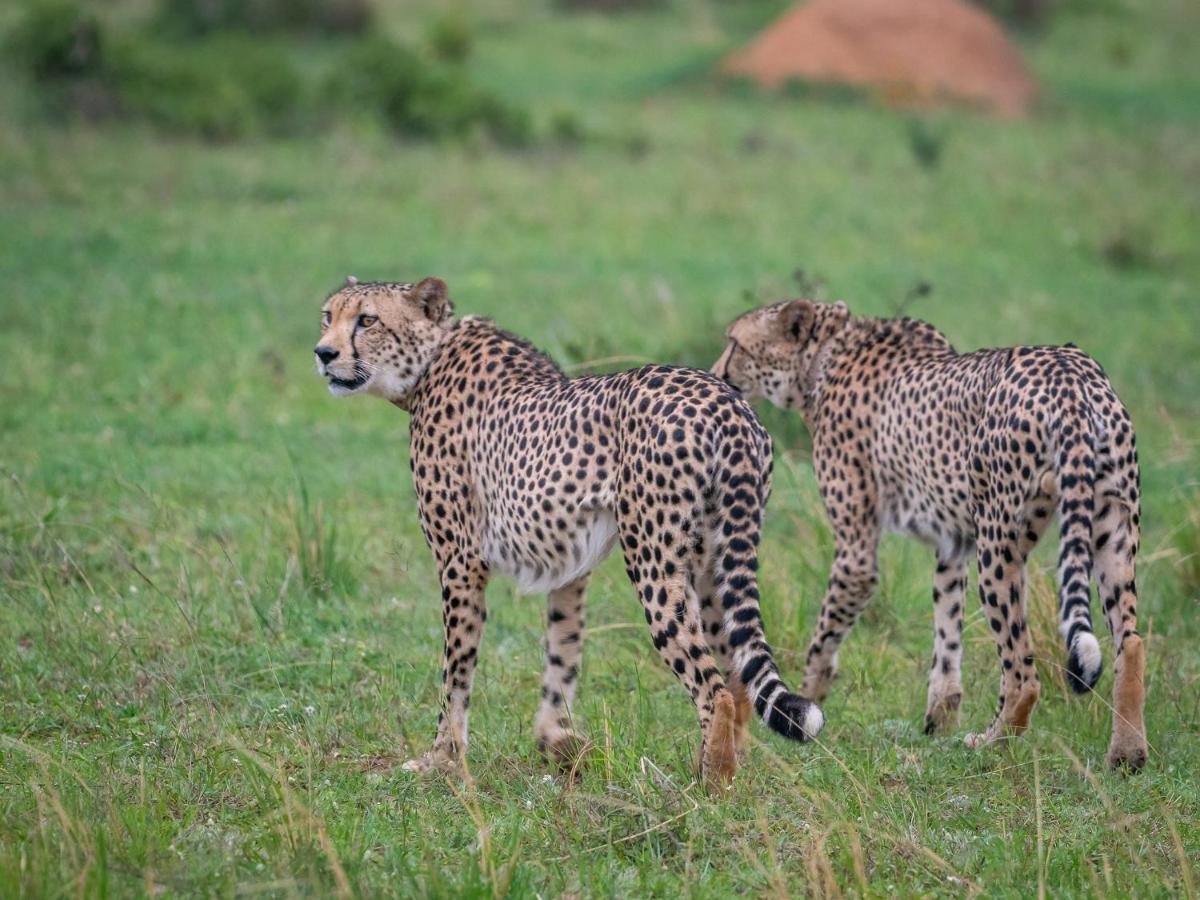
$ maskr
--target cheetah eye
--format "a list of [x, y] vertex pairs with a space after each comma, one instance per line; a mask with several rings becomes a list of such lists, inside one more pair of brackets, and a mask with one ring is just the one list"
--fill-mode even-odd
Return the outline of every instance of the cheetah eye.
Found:
[[322, 313], [322, 326], [328, 326], [331, 322], [331, 312], [328, 310], [324, 310]]
[[378, 321], [378, 316], [364, 314], [359, 316], [357, 324], [359, 328], [365, 329], [370, 327]]

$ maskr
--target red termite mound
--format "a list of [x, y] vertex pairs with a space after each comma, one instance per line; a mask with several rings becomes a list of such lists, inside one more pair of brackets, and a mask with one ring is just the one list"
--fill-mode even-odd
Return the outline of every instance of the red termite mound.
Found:
[[957, 99], [1003, 116], [1019, 116], [1027, 111], [1036, 93], [1036, 85], [1018, 52], [994, 17], [962, 0], [813, 0], [790, 9], [748, 46], [723, 60], [722, 72], [747, 77], [770, 89], [792, 80], [845, 84], [882, 91], [893, 102], [920, 105]]

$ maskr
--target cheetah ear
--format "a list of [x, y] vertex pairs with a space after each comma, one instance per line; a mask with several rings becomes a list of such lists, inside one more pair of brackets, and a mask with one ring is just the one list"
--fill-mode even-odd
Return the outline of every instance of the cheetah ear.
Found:
[[413, 289], [411, 296], [426, 318], [435, 323], [443, 323], [453, 312], [453, 305], [448, 296], [446, 283], [438, 277], [427, 277], [417, 284]]
[[778, 320], [779, 327], [783, 337], [790, 342], [803, 343], [810, 337], [815, 317], [815, 312], [811, 303], [805, 300], [794, 300], [784, 306], [781, 311]]
[[356, 276], [352, 275], [348, 275], [346, 279], [346, 286], [351, 287], [358, 286], [359, 280]]

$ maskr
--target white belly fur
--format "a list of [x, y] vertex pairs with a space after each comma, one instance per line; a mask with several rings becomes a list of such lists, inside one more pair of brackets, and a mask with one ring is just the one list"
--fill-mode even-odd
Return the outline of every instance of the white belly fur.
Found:
[[568, 552], [544, 565], [520, 561], [529, 557], [517, 547], [505, 561], [495, 546], [488, 548], [488, 562], [490, 566], [515, 578], [518, 594], [545, 593], [567, 585], [588, 573], [611, 553], [617, 534], [617, 524], [613, 512], [607, 509], [594, 509], [584, 516], [571, 532], [557, 537], [569, 548]]

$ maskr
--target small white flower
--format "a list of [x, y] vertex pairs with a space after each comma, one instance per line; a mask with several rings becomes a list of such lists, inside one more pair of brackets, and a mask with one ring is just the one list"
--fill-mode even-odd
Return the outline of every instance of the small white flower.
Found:
[[135, 595], [139, 593], [139, 588], [135, 585], [130, 585], [128, 589], [129, 593]]
[[93, 607], [93, 613], [99, 614], [102, 612], [103, 608], [101, 604], [95, 604]]
[[305, 714], [312, 716], [316, 712], [315, 706], [309, 705], [304, 708]]

